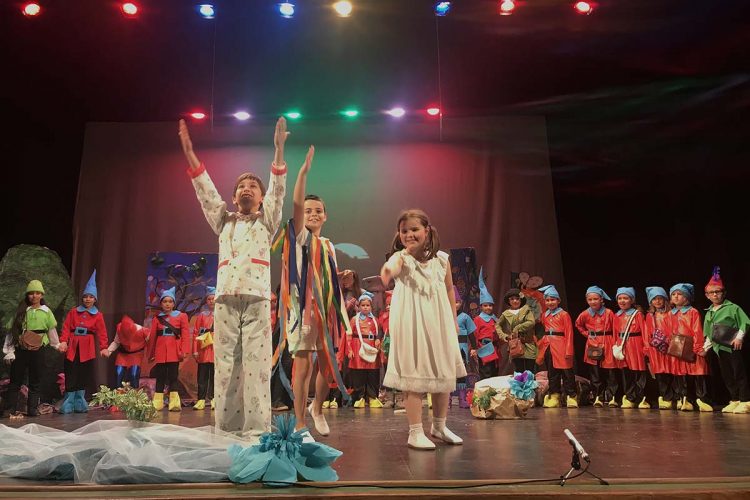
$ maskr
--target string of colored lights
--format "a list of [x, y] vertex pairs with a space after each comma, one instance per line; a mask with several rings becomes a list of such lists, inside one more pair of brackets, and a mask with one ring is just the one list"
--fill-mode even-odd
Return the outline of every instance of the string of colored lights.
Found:
[[[323, 114], [315, 114], [309, 118], [324, 119], [335, 117], [339, 117], [343, 119], [371, 118], [381, 116], [388, 116], [395, 119], [399, 119], [407, 117], [432, 119], [442, 117], [442, 110], [437, 106], [431, 105], [423, 109], [408, 110], [401, 106], [379, 111], [363, 111], [353, 107], [346, 108], [333, 113]], [[239, 122], [246, 122], [254, 118], [269, 119], [282, 115], [288, 119], [294, 121], [300, 120], [307, 116], [298, 109], [288, 110], [282, 113], [274, 114], [264, 114], [256, 116], [243, 109], [230, 113], [221, 114], [216, 117], [212, 117], [209, 112], [202, 109], [195, 109], [183, 114], [194, 121], [201, 122], [209, 118], [235, 119]]]
[[[24, 3], [21, 7], [21, 13], [28, 18], [38, 17], [52, 4], [52, 0], [31, 2]], [[496, 0], [496, 13], [502, 16], [508, 16], [514, 14], [519, 6], [521, 9], [527, 0]], [[576, 13], [583, 15], [591, 15], [598, 7], [598, 3], [594, 1], [566, 0], [560, 2], [570, 5]], [[136, 18], [144, 11], [148, 11], [148, 7], [142, 8], [141, 4], [134, 2], [117, 2], [118, 9], [124, 17], [132, 19]], [[346, 0], [338, 0], [330, 4], [333, 11], [337, 16], [344, 18], [350, 17], [355, 13], [354, 2]], [[213, 4], [207, 3], [200, 3], [192, 6], [200, 16], [208, 20], [215, 19], [220, 10]], [[454, 9], [455, 2], [449, 1], [438, 1], [433, 3], [432, 11], [435, 16], [442, 17], [448, 16]], [[288, 19], [294, 18], [298, 7], [292, 2], [278, 2], [275, 9], [279, 15]]]

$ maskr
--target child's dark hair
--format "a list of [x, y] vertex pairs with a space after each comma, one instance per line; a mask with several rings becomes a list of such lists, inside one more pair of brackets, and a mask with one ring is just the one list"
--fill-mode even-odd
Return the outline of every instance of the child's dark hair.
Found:
[[352, 286], [351, 290], [353, 293], [354, 297], [358, 299], [362, 295], [362, 291], [360, 283], [360, 279], [357, 272], [352, 270], [348, 270], [352, 273]]
[[[12, 335], [14, 344], [17, 345], [21, 335], [25, 329], [26, 309], [31, 306], [31, 302], [29, 298], [30, 293], [27, 293], [19, 303], [11, 328]], [[43, 297], [40, 302], [41, 305], [47, 305]]]
[[237, 179], [235, 183], [233, 193], [232, 191], [233, 197], [236, 192], [238, 188], [240, 183], [244, 180], [249, 179], [254, 180], [258, 184], [260, 189], [263, 196], [265, 196], [266, 192], [266, 188], [262, 180], [256, 175], [250, 172], [247, 172], [240, 175]]
[[436, 228], [430, 224], [428, 215], [423, 211], [419, 209], [410, 209], [402, 212], [397, 221], [397, 230], [392, 244], [390, 256], [404, 248], [400, 238], [400, 232], [401, 224], [411, 218], [417, 219], [427, 230], [427, 235], [424, 248], [425, 252], [424, 256], [421, 260], [425, 261], [434, 258], [440, 249], [440, 242], [438, 233]]
[[310, 200], [318, 201], [319, 202], [323, 205], [323, 209], [324, 213], [327, 213], [325, 203], [322, 198], [317, 195], [311, 194], [307, 194], [304, 199], [305, 201]]

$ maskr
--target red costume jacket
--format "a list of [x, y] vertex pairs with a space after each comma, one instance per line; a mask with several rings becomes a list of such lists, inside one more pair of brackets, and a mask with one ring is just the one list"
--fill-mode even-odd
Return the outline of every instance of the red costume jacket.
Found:
[[482, 345], [482, 339], [488, 339], [495, 344], [495, 352], [488, 356], [483, 358], [478, 358], [485, 364], [495, 362], [500, 359], [498, 347], [499, 341], [496, 331], [496, 320], [492, 319], [486, 321], [479, 315], [474, 318], [476, 329], [474, 333], [469, 335], [470, 342], [474, 338], [477, 343], [472, 343], [472, 349], [480, 349]]
[[671, 335], [669, 311], [658, 312], [647, 314], [644, 326], [647, 341], [650, 347], [648, 356], [651, 367], [654, 374], [665, 373], [683, 375], [686, 373], [675, 373], [680, 366], [674, 361], [681, 361], [677, 358], [660, 352], [650, 344], [655, 331], [658, 330], [666, 337], [667, 343], [671, 339]]
[[214, 363], [214, 346], [210, 345], [205, 348], [201, 348], [201, 342], [196, 338], [207, 331], [214, 331], [214, 313], [206, 311], [198, 315], [194, 324], [193, 337], [193, 353], [199, 353], [195, 360], [199, 363]]
[[696, 309], [690, 306], [685, 306], [681, 308], [675, 308], [670, 311], [671, 323], [671, 330], [673, 334], [692, 336], [694, 340], [693, 350], [696, 354], [695, 362], [685, 362], [675, 358], [678, 362], [684, 364], [684, 369], [688, 375], [709, 375], [709, 369], [705, 357], [697, 355], [703, 350], [703, 345], [705, 341], [702, 322], [700, 314]]
[[[152, 319], [149, 343], [149, 359], [153, 359], [155, 363], [180, 362], [183, 358], [183, 353], [190, 352], [190, 332], [189, 321], [187, 315], [178, 311], [172, 311], [169, 316], [160, 313]], [[172, 335], [163, 335], [164, 327], [158, 318], [166, 319], [171, 326]]]
[[[102, 313], [98, 311], [92, 314], [89, 310], [84, 309], [82, 305], [71, 309], [65, 319], [59, 338], [60, 342], [66, 342], [68, 347], [65, 357], [70, 361], [74, 361], [77, 351], [80, 362], [85, 362], [95, 358], [98, 351], [108, 348], [107, 332]], [[96, 341], [100, 344], [97, 350]]]
[[[357, 332], [357, 320], [360, 314], [356, 314], [350, 321], [352, 332], [352, 336], [347, 339], [344, 356], [348, 356], [351, 351], [352, 356], [349, 362], [349, 369], [358, 370], [362, 370], [379, 369], [381, 365], [381, 355], [377, 356], [375, 361], [371, 363], [364, 360], [358, 355], [360, 347], [360, 341]], [[382, 330], [377, 327], [377, 322], [373, 317], [368, 317], [363, 320], [360, 317], [359, 326], [364, 342], [375, 348], [375, 340], [382, 340], [383, 334]]]
[[572, 369], [574, 361], [573, 328], [572, 322], [569, 313], [558, 307], [555, 311], [546, 310], [542, 315], [541, 323], [545, 331], [544, 337], [537, 341], [539, 352], [537, 358], [537, 363], [542, 366], [547, 349], [551, 349], [551, 354], [553, 366], [558, 369]]
[[587, 338], [587, 345], [603, 347], [604, 357], [598, 361], [590, 359], [584, 350], [584, 359], [585, 363], [593, 365], [599, 364], [602, 368], [617, 368], [617, 364], [612, 352], [612, 346], [614, 345], [613, 326], [613, 322], [614, 314], [612, 310], [603, 307], [598, 311], [594, 311], [589, 307], [581, 313], [576, 320], [575, 325], [577, 329], [583, 336]]
[[119, 347], [116, 352], [115, 365], [126, 367], [141, 365], [149, 337], [150, 330], [131, 322], [132, 328], [122, 328], [123, 323], [118, 323], [114, 342], [118, 343]]
[[643, 315], [632, 307], [628, 312], [620, 310], [614, 315], [614, 331], [617, 336], [616, 345], [622, 345], [623, 334], [632, 313], [636, 315], [632, 322], [629, 330], [630, 334], [625, 344], [624, 349], [625, 360], [619, 362], [621, 366], [636, 371], [647, 371], [645, 355], [649, 353], [649, 347], [645, 331]]

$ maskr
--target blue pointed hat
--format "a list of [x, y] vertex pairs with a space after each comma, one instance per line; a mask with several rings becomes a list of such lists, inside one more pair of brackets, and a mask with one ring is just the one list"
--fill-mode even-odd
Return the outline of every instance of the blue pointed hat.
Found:
[[677, 291], [681, 293], [687, 297], [692, 302], [694, 295], [694, 286], [689, 283], [678, 283], [670, 288], [670, 296], [673, 292]]
[[540, 288], [538, 290], [542, 292], [543, 292], [545, 298], [548, 297], [553, 297], [559, 299], [560, 299], [560, 295], [555, 286], [551, 284]]
[[481, 267], [479, 275], [479, 283], [480, 297], [479, 304], [494, 304], [494, 299], [490, 294], [486, 286], [483, 273], [483, 267]]
[[635, 289], [632, 287], [619, 287], [616, 292], [616, 297], [622, 294], [628, 295], [631, 299], [635, 300], [636, 294]]
[[650, 286], [646, 288], [647, 298], [649, 305], [655, 297], [660, 296], [668, 300], [668, 295], [664, 288], [657, 286]]
[[161, 295], [160, 296], [160, 303], [165, 297], [169, 297], [172, 298], [176, 303], [176, 297], [175, 295], [176, 291], [176, 287], [172, 287], [172, 288], [162, 291]]
[[594, 293], [607, 300], [612, 300], [606, 293], [603, 289], [596, 285], [591, 285], [586, 291], [586, 296], [590, 293]]
[[206, 296], [216, 295], [216, 288], [211, 286], [206, 286]]
[[83, 291], [82, 296], [87, 294], [94, 296], [94, 298], [98, 300], [97, 288], [96, 283], [96, 269], [94, 269]]

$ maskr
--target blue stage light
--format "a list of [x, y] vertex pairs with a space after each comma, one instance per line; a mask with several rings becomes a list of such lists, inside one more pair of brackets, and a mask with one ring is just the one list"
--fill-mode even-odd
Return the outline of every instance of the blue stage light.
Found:
[[435, 15], [438, 16], [443, 16], [447, 15], [451, 8], [451, 2], [449, 1], [440, 1], [435, 4]]

